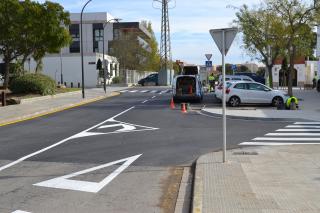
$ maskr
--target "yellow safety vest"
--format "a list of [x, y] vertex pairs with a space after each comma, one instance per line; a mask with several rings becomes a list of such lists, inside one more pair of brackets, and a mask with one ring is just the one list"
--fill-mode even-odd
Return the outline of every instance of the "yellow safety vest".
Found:
[[286, 103], [286, 107], [289, 108], [293, 100], [295, 104], [298, 105], [298, 99], [297, 98], [292, 96], [293, 97], [288, 98]]

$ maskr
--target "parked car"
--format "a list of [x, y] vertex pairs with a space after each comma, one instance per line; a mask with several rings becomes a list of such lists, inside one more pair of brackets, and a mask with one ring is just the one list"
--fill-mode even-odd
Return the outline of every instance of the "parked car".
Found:
[[[226, 81], [242, 81], [255, 82], [254, 79], [251, 78], [247, 76], [243, 75], [226, 75], [225, 77]], [[220, 75], [218, 80], [220, 81], [218, 82], [222, 82], [222, 75]]]
[[193, 100], [200, 102], [202, 101], [203, 97], [203, 88], [200, 79], [199, 75], [179, 75], [174, 78], [172, 86], [172, 92], [174, 101]]
[[[219, 98], [217, 99], [222, 100], [223, 83], [221, 81], [215, 88], [215, 94], [216, 98]], [[230, 81], [226, 81], [226, 86], [227, 84], [226, 88], [227, 88], [233, 83]]]
[[153, 73], [155, 74], [151, 74], [144, 78], [139, 80], [138, 83], [139, 84], [142, 86], [149, 85], [153, 85], [158, 86], [158, 73]]
[[[260, 83], [256, 82], [251, 82], [239, 81], [237, 82], [227, 82], [226, 89], [226, 100], [231, 106], [236, 107], [242, 104], [270, 104], [273, 106], [281, 106], [286, 102], [289, 97], [284, 91], [274, 90]], [[223, 89], [221, 86], [218, 90], [221, 90], [221, 95]]]
[[238, 72], [240, 73], [235, 73], [235, 75], [247, 76], [254, 80], [255, 81], [262, 84], [265, 84], [265, 78], [256, 74], [257, 73], [245, 72]]

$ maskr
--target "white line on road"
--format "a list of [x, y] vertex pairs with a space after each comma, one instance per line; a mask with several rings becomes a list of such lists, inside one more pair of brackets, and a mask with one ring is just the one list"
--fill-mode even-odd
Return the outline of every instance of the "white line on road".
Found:
[[153, 96], [152, 99], [156, 98], [156, 96]]
[[320, 125], [320, 122], [296, 122], [293, 124], [300, 125]]
[[143, 104], [147, 102], [149, 101], [147, 100], [146, 100], [141, 103]]
[[290, 143], [274, 142], [244, 142], [239, 144], [240, 145], [244, 145], [261, 146], [277, 146], [294, 145], [320, 145], [320, 143]]
[[131, 93], [135, 93], [139, 91], [137, 90], [128, 91]]
[[149, 93], [157, 93], [159, 91], [157, 90], [153, 90]]
[[170, 90], [163, 90], [165, 91], [161, 91], [160, 94], [164, 94], [168, 92]]
[[[143, 154], [139, 154], [131, 157], [115, 161], [105, 164], [84, 170], [80, 171], [67, 175], [55, 178], [35, 184], [32, 185], [53, 188], [64, 189], [96, 193], [98, 192], [108, 184], [122, 172], [141, 156]], [[109, 175], [99, 182], [93, 182], [76, 180], [70, 179], [77, 176], [85, 174], [101, 169], [121, 163], [121, 162], [125, 162]]]
[[22, 210], [17, 210], [11, 213], [30, 213], [32, 212], [20, 211]]
[[145, 93], [149, 92], [149, 90], [142, 90], [141, 93]]
[[120, 91], [120, 93], [124, 93], [129, 91], [127, 90], [124, 90]]
[[285, 127], [288, 128], [320, 128], [320, 126], [316, 126], [304, 125], [289, 125]]
[[117, 117], [135, 108], [136, 107], [132, 107], [128, 109], [106, 120], [98, 124], [83, 131], [79, 133], [62, 140], [54, 144], [39, 150], [30, 154], [20, 158], [8, 164], [1, 167], [0, 168], [0, 172], [19, 163], [20, 163], [25, 160], [35, 156], [39, 154], [49, 150], [62, 144], [74, 138], [77, 138], [77, 136], [83, 134], [83, 133], [91, 130], [105, 123], [113, 120]]
[[320, 129], [279, 129], [275, 131], [282, 132], [320, 132]]
[[253, 140], [272, 141], [319, 141], [320, 143], [320, 138], [290, 138], [272, 137], [268, 138], [270, 137], [256, 137], [258, 138], [254, 138]]
[[320, 133], [269, 133], [267, 134], [265, 135], [267, 136], [320, 136]]

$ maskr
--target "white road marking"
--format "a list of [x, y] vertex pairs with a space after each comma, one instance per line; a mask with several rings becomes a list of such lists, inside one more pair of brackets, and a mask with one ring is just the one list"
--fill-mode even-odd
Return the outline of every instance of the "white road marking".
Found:
[[320, 122], [296, 122], [293, 124], [300, 125], [320, 125]]
[[261, 146], [279, 146], [296, 145], [320, 145], [319, 143], [290, 143], [274, 142], [244, 142], [239, 144], [240, 145], [244, 145]]
[[150, 93], [157, 93], [159, 91], [157, 90], [154, 90], [150, 91]]
[[320, 143], [320, 138], [290, 138], [272, 137], [268, 138], [270, 137], [259, 137], [252, 139], [252, 140], [273, 141], [319, 141]]
[[304, 125], [289, 125], [285, 127], [288, 128], [320, 128], [320, 126], [316, 126]]
[[141, 93], [145, 93], [149, 92], [149, 90], [142, 90]]
[[25, 160], [35, 156], [39, 154], [49, 150], [62, 144], [72, 139], [80, 137], [78, 136], [85, 133], [97, 127], [106, 123], [106, 122], [114, 120], [117, 117], [135, 108], [136, 107], [132, 107], [128, 109], [98, 124], [83, 131], [75, 135], [69, 137], [60, 141], [49, 146], [39, 150], [30, 154], [20, 158], [8, 164], [1, 167], [0, 168], [0, 172], [19, 163], [20, 163]]
[[164, 94], [168, 92], [170, 90], [163, 90], [165, 91], [161, 91], [160, 94]]
[[131, 93], [135, 93], [139, 91], [137, 90], [133, 90], [129, 91]]
[[129, 91], [127, 90], [124, 90], [120, 91], [120, 93], [125, 93]]
[[156, 98], [156, 96], [153, 96], [152, 99]]
[[267, 136], [320, 136], [320, 133], [269, 133], [267, 134], [265, 135]]
[[20, 211], [22, 210], [17, 210], [11, 213], [30, 213], [32, 212]]
[[[61, 189], [65, 189], [79, 191], [87, 192], [96, 193], [98, 192], [108, 184], [130, 165], [139, 158], [142, 154], [141, 154], [127, 158], [115, 161], [105, 164], [88, 169], [77, 172], [67, 175], [59, 177], [38, 183], [33, 185], [37, 186], [53, 188]], [[94, 182], [75, 180], [69, 179], [76, 176], [85, 174], [114, 165], [115, 165], [122, 162], [125, 162], [113, 172], [102, 180], [103, 181], [98, 182]]]
[[320, 132], [320, 129], [279, 129], [275, 131], [282, 132]]
[[143, 104], [149, 101], [147, 100], [146, 100], [142, 102]]

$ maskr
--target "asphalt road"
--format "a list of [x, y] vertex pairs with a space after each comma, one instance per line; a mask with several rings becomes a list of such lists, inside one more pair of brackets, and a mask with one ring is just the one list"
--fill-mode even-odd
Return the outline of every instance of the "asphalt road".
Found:
[[[26, 212], [38, 213], [47, 212], [173, 212], [183, 168], [188, 167], [201, 155], [221, 148], [222, 138], [221, 119], [199, 114], [198, 110], [204, 104], [216, 104], [212, 95], [206, 96], [203, 104], [191, 104], [193, 109], [184, 115], [178, 108], [171, 110], [169, 106], [171, 96], [168, 88], [134, 88], [124, 92], [119, 96], [50, 115], [8, 126], [0, 127], [0, 212], [6, 212], [10, 213], [18, 210]], [[228, 147], [232, 148], [243, 142], [283, 127], [289, 123], [281, 122], [249, 121], [241, 120], [228, 120]]]

